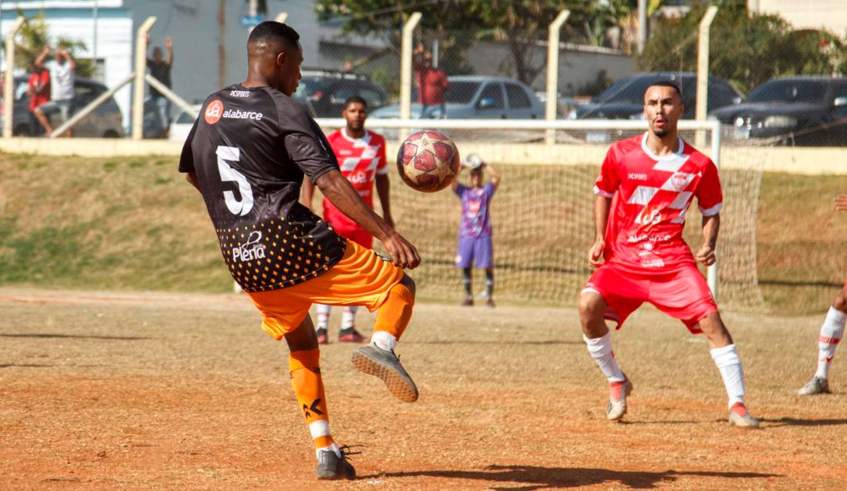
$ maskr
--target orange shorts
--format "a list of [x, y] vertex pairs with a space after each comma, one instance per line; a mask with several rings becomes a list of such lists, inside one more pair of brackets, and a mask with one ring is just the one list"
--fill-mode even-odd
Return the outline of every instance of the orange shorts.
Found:
[[371, 312], [377, 309], [385, 302], [392, 287], [402, 280], [404, 274], [404, 270], [383, 259], [373, 251], [365, 248], [349, 239], [343, 258], [329, 270], [321, 275], [290, 287], [269, 291], [248, 293], [255, 306], [261, 311], [264, 317], [262, 329], [279, 341], [285, 334], [299, 327], [308, 314], [312, 303], [335, 305], [353, 305], [366, 306]]

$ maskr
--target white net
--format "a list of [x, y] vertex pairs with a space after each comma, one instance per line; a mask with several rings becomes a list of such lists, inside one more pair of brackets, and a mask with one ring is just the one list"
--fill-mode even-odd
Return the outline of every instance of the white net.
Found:
[[[545, 130], [521, 130], [525, 143], [513, 144], [510, 130], [500, 130], [509, 144], [482, 142], [478, 139], [458, 138], [473, 133], [469, 130], [443, 130], [455, 139], [461, 154], [477, 153], [503, 175], [491, 205], [495, 268], [495, 297], [498, 301], [543, 304], [573, 305], [592, 270], [586, 260], [588, 249], [593, 241], [593, 186], [609, 142], [639, 133], [632, 130], [587, 130], [557, 130], [557, 141], [573, 142], [568, 144], [544, 145]], [[719, 302], [723, 309], [763, 310], [764, 303], [757, 283], [755, 225], [761, 173], [761, 160], [753, 146], [723, 146], [721, 175], [725, 195], [719, 244]], [[461, 270], [454, 266], [460, 215], [460, 201], [449, 189], [433, 194], [419, 193], [403, 184], [396, 172], [392, 172], [391, 206], [398, 231], [418, 247], [423, 263], [411, 275], [416, 280], [419, 297], [430, 300], [460, 301], [464, 295]], [[701, 244], [700, 227], [701, 218], [694, 205], [690, 211], [685, 239], [694, 249]], [[474, 292], [483, 296], [485, 289], [484, 272], [474, 269]], [[690, 142], [696, 141], [694, 131], [681, 131], [681, 137]], [[395, 144], [389, 144], [388, 154], [393, 166]], [[603, 144], [588, 144], [585, 140], [604, 140]], [[460, 180], [467, 182], [467, 173], [462, 173]]]

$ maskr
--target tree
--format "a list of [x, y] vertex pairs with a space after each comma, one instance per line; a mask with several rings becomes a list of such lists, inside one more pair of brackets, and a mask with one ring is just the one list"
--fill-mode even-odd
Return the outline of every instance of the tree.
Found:
[[436, 0], [429, 2], [404, 2], [397, 0], [317, 0], [316, 9], [321, 19], [327, 21], [344, 18], [344, 32], [382, 37], [398, 56], [402, 25], [413, 11], [423, 12], [421, 23], [426, 41], [438, 40], [443, 50], [452, 56], [447, 57], [455, 66], [445, 67], [452, 73], [461, 73], [465, 70], [462, 65], [465, 50], [470, 46], [466, 38], [503, 42], [508, 48], [517, 78], [529, 84], [545, 69], [546, 59], [537, 49], [538, 41], [546, 41], [548, 26], [561, 10], [567, 8], [572, 12], [565, 30], [567, 36], [579, 41], [590, 40], [591, 44], [604, 45], [606, 29], [617, 24], [615, 15], [624, 18], [625, 7], [632, 9], [637, 0], [611, 0], [612, 8], [591, 0], [575, 0], [565, 3], [560, 0], [526, 0], [520, 1], [498, 0]]
[[[769, 79], [779, 76], [803, 74], [826, 74], [845, 73], [845, 43], [833, 34], [825, 30], [794, 31], [789, 23], [781, 17], [773, 15], [748, 15], [745, 8], [730, 3], [721, 7], [711, 27], [710, 44], [710, 73], [728, 80], [745, 93]], [[650, 71], [695, 71], [697, 62], [697, 36], [699, 23], [705, 12], [706, 4], [698, 4], [682, 19], [661, 19], [638, 59], [639, 68]]]
[[[86, 44], [79, 40], [75, 40], [62, 36], [52, 40], [48, 26], [44, 20], [43, 12], [26, 19], [19, 32], [21, 42], [16, 44], [15, 66], [29, 71], [30, 64], [42, 51], [45, 46], [65, 46], [76, 62], [75, 72], [77, 76], [89, 78], [96, 74], [93, 60], [78, 58], [78, 53], [87, 50]], [[18, 14], [23, 16], [22, 11]]]

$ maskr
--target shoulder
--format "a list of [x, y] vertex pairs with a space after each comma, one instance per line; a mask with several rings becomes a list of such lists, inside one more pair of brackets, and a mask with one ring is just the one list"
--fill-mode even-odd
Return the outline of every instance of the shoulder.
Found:
[[343, 140], [343, 136], [341, 131], [342, 130], [338, 129], [327, 135], [327, 139], [331, 144], [335, 144], [339, 142], [341, 140]]
[[687, 156], [689, 161], [700, 169], [704, 169], [710, 166], [714, 166], [715, 165], [709, 157], [702, 153], [687, 142], [683, 140], [684, 145], [683, 154]]
[[384, 137], [380, 134], [371, 130], [367, 130], [368, 134], [370, 135], [371, 139], [370, 141], [372, 145], [384, 145], [385, 141]]
[[642, 134], [622, 140], [620, 140], [612, 144], [609, 149], [607, 154], [607, 158], [610, 157], [619, 162], [624, 156], [633, 152], [637, 152], [641, 150], [641, 144], [643, 136]]
[[291, 130], [301, 130], [313, 127], [313, 121], [306, 108], [305, 105], [275, 89], [266, 86], [263, 91], [270, 99], [276, 109], [280, 126]]

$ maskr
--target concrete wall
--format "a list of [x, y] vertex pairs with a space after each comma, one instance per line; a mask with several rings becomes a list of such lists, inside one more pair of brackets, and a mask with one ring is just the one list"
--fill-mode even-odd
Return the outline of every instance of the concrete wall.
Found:
[[[753, 165], [769, 172], [781, 172], [805, 175], [847, 175], [847, 161], [844, 157], [845, 150], [838, 148], [747, 147], [741, 152], [724, 151], [723, 155], [722, 168], [747, 168]], [[7, 153], [17, 153], [47, 155], [75, 155], [93, 157], [138, 156], [164, 155], [174, 157], [174, 173], [182, 147], [181, 143], [155, 140], [145, 141], [89, 139], [76, 138], [51, 140], [27, 138], [0, 139], [0, 151]], [[468, 143], [457, 142], [462, 154], [479, 153], [494, 164], [499, 163], [537, 165], [583, 165], [587, 163], [601, 164], [609, 145], [560, 145], [526, 144]], [[397, 155], [397, 142], [387, 145], [387, 155]]]

